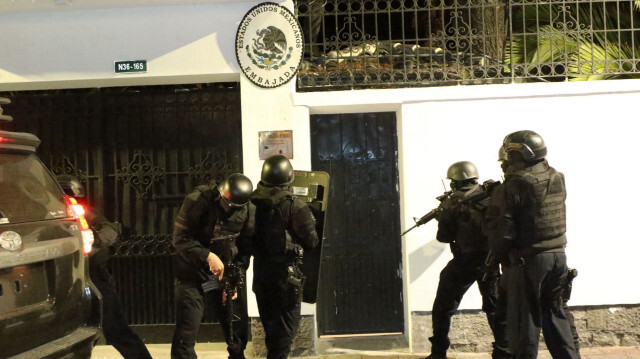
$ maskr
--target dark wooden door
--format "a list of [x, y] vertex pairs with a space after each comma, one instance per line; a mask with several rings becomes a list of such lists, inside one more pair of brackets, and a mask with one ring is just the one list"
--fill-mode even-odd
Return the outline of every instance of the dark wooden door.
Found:
[[[13, 101], [5, 109], [15, 120], [3, 128], [34, 133], [42, 140], [38, 155], [53, 173], [77, 175], [85, 184], [88, 194], [88, 202], [103, 212], [108, 219], [121, 224], [123, 236], [112, 250], [113, 254], [110, 264], [129, 323], [137, 325], [174, 324], [172, 247], [170, 241], [174, 219], [185, 195], [198, 185], [213, 179], [221, 180], [229, 174], [242, 171], [240, 96], [238, 84], [227, 85], [123, 88], [10, 93], [4, 95]], [[210, 314], [205, 322], [214, 322], [216, 318]]]
[[397, 157], [397, 135], [395, 113], [369, 113], [361, 114], [311, 115], [312, 169], [329, 172], [331, 179], [321, 268], [319, 296], [317, 306], [319, 335], [324, 336], [334, 335], [400, 333], [404, 332], [402, 272]]

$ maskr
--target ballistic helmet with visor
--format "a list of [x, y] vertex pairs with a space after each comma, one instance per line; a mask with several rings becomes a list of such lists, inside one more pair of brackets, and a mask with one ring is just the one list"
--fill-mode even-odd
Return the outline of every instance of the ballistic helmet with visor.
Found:
[[503, 147], [509, 159], [509, 152], [516, 152], [520, 153], [524, 161], [528, 162], [545, 158], [547, 154], [547, 149], [544, 141], [540, 135], [533, 131], [529, 130], [522, 130], [511, 133], [504, 138]]
[[271, 186], [281, 186], [290, 184], [294, 178], [294, 170], [288, 158], [281, 154], [277, 154], [269, 157], [264, 161], [261, 176], [261, 181], [265, 184]]
[[63, 190], [66, 195], [74, 197], [74, 198], [83, 197], [86, 195], [84, 187], [79, 178], [73, 175], [63, 174], [56, 177], [57, 182], [59, 183]]
[[446, 178], [455, 181], [462, 181], [470, 179], [478, 179], [479, 177], [478, 172], [476, 166], [472, 163], [468, 161], [460, 161], [451, 165], [448, 169]]
[[239, 207], [243, 206], [249, 202], [253, 189], [253, 185], [250, 179], [244, 175], [239, 173], [235, 173], [230, 175], [222, 182], [218, 186], [218, 190], [225, 202], [232, 206]]

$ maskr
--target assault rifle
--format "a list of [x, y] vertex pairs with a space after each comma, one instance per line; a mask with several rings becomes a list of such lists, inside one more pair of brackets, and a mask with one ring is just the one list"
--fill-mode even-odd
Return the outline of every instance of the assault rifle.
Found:
[[[463, 198], [457, 203], [462, 204], [469, 204], [474, 205], [483, 200], [489, 197], [492, 191], [496, 187], [502, 182], [499, 181], [488, 180], [480, 185], [483, 189], [482, 191], [478, 191], [475, 193], [473, 193], [468, 197]], [[433, 209], [419, 219], [417, 221], [414, 217], [416, 224], [402, 233], [401, 236], [405, 235], [407, 233], [417, 227], [427, 223], [433, 219], [437, 217], [440, 210], [440, 206], [437, 208]], [[439, 201], [442, 202], [452, 194], [452, 191], [447, 191], [442, 195], [435, 198]]]
[[[434, 209], [433, 209], [419, 219], [417, 221], [414, 216], [415, 225], [414, 225], [402, 233], [401, 232], [401, 236], [403, 236], [410, 231], [419, 226], [423, 225], [427, 223], [438, 216], [438, 213], [440, 209], [440, 206]], [[439, 201], [442, 202], [452, 194], [452, 191], [446, 191], [444, 194], [435, 198]]]
[[234, 345], [234, 339], [233, 322], [241, 319], [234, 315], [233, 298], [238, 288], [242, 288], [244, 284], [243, 268], [234, 261], [238, 251], [234, 251], [236, 240], [240, 234], [229, 234], [212, 238], [210, 241], [210, 248], [212, 252], [219, 254], [224, 263], [224, 272], [222, 280], [209, 282], [212, 285], [204, 291], [215, 289], [221, 289], [226, 297], [225, 305], [226, 319], [228, 326], [228, 334], [226, 338], [227, 345]]

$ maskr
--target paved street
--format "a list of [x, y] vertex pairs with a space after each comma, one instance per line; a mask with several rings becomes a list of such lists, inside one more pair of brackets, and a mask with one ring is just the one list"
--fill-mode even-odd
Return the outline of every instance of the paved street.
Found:
[[[328, 352], [318, 356], [312, 357], [303, 357], [310, 359], [415, 359], [424, 358], [428, 353], [408, 353], [408, 351], [397, 350], [393, 351], [369, 351], [334, 348]], [[600, 348], [585, 348], [581, 350], [582, 359], [640, 359], [640, 347], [602, 347]], [[223, 359], [227, 358], [226, 347], [225, 343], [200, 343], [196, 345], [196, 350], [200, 359]], [[94, 350], [92, 359], [118, 359], [122, 358], [114, 348], [110, 346], [97, 346]], [[153, 344], [147, 346], [154, 359], [169, 359], [170, 344]], [[451, 352], [447, 357], [453, 359], [490, 359], [489, 353], [461, 353]], [[539, 359], [552, 359], [548, 351], [540, 351]], [[247, 357], [251, 358], [253, 352], [250, 346], [246, 352]]]

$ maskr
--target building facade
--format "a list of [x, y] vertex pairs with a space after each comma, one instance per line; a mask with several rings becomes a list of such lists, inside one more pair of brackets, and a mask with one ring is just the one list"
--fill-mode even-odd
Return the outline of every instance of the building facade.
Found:
[[[24, 125], [56, 144], [43, 142], [42, 151], [51, 151], [50, 166], [83, 174], [108, 213], [118, 218], [132, 235], [132, 243], [120, 252], [122, 284], [141, 280], [126, 277], [126, 256], [144, 256], [149, 241], [161, 257], [172, 252], [158, 243], [166, 243], [177, 202], [194, 182], [240, 169], [257, 184], [262, 163], [259, 136], [264, 131], [291, 131], [294, 169], [328, 171], [332, 177], [331, 194], [336, 203], [334, 214], [328, 213], [323, 274], [317, 305], [304, 304], [307, 352], [321, 349], [331, 338], [372, 335], [391, 339], [384, 345], [410, 345], [413, 352], [428, 352], [429, 318], [440, 271], [451, 257], [447, 247], [435, 241], [436, 223], [429, 223], [400, 236], [419, 217], [437, 206], [448, 166], [463, 159], [474, 162], [482, 180], [502, 178], [496, 154], [505, 134], [527, 128], [540, 133], [548, 144], [550, 164], [566, 175], [568, 194], [568, 263], [579, 270], [570, 304], [575, 307], [584, 345], [637, 345], [640, 341], [640, 291], [628, 280], [638, 268], [635, 252], [639, 247], [635, 224], [640, 195], [630, 184], [640, 173], [634, 162], [637, 132], [636, 105], [640, 98], [640, 80], [567, 82], [503, 83], [433, 87], [406, 87], [300, 91], [296, 79], [274, 88], [257, 87], [243, 72], [236, 57], [235, 41], [240, 21], [258, 2], [199, 0], [107, 0], [43, 1], [0, 1], [0, 92], [22, 106], [11, 114], [18, 123], [22, 111], [41, 122]], [[453, 350], [487, 351], [491, 342], [487, 326], [480, 319], [481, 296], [473, 287], [462, 301], [462, 314], [454, 319]], [[117, 73], [115, 62], [133, 62], [145, 60], [145, 72]], [[142, 326], [148, 318], [130, 302], [129, 321]], [[162, 324], [171, 325], [171, 305], [167, 302], [154, 309], [164, 317]], [[76, 135], [46, 127], [49, 121], [70, 126]], [[66, 144], [74, 143], [89, 154], [80, 160]], [[250, 316], [259, 317], [254, 298], [250, 295]], [[164, 259], [147, 263], [149, 271], [157, 270]], [[142, 220], [135, 213], [152, 213], [153, 219]], [[65, 109], [49, 120], [46, 111]], [[293, 11], [292, 1], [277, 2]], [[141, 176], [138, 168], [150, 168]], [[180, 151], [191, 145], [188, 155]]]

